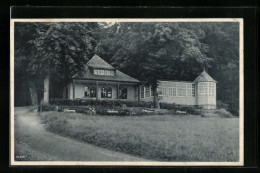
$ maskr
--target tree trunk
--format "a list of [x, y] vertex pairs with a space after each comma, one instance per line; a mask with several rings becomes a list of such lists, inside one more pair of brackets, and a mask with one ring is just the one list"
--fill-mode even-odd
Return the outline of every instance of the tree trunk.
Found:
[[43, 100], [45, 104], [48, 104], [49, 102], [49, 88], [50, 84], [49, 86], [50, 77], [49, 74], [47, 74], [44, 79], [44, 100]]
[[36, 87], [34, 82], [29, 82], [29, 88], [31, 99], [31, 104], [34, 105], [38, 105], [38, 97]]
[[155, 89], [153, 90], [154, 96], [154, 107], [160, 109], [160, 107], [159, 102], [157, 89]]

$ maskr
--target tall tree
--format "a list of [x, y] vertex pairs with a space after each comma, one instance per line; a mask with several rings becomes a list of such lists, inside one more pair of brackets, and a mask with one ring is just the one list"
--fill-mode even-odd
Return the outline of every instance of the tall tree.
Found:
[[[52, 23], [16, 23], [15, 28], [17, 33], [15, 43], [15, 61], [17, 65], [24, 68], [18, 68], [27, 76], [33, 77], [32, 83], [36, 77], [37, 78], [44, 79], [44, 98], [46, 103], [48, 103], [49, 95], [49, 80], [52, 79], [53, 83], [60, 84], [60, 87], [65, 87], [70, 77], [79, 71], [83, 70], [84, 65], [93, 54], [97, 43], [95, 31], [99, 29], [97, 23], [66, 23], [54, 22]], [[56, 76], [52, 78], [53, 74]]]

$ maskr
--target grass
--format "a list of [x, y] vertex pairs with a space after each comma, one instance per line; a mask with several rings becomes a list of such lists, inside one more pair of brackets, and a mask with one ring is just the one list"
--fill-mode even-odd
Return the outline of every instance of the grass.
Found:
[[173, 161], [177, 162], [182, 161], [213, 161], [219, 162], [234, 161], [238, 161], [239, 157], [239, 118], [203, 118], [199, 116], [191, 115], [180, 116], [166, 115], [142, 116], [99, 116], [82, 114], [76, 113], [72, 114], [57, 112], [47, 112], [41, 114], [41, 120], [45, 123], [45, 127], [52, 132], [96, 145], [105, 148], [130, 154], [151, 160], [162, 161]]

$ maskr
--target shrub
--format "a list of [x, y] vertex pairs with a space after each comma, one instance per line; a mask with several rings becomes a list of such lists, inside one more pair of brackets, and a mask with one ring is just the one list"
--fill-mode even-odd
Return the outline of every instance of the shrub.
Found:
[[153, 102], [146, 102], [142, 101], [140, 102], [132, 101], [114, 100], [101, 100], [83, 99], [77, 99], [73, 100], [67, 99], [52, 99], [51, 101], [50, 99], [50, 104], [59, 105], [76, 106], [95, 106], [112, 107], [116, 107], [120, 106], [125, 105], [128, 107], [140, 107], [151, 108], [153, 104]]
[[217, 114], [221, 117], [228, 118], [233, 117], [233, 116], [230, 112], [223, 108], [217, 110], [216, 109], [215, 114]]
[[162, 103], [158, 103], [160, 104], [160, 108], [165, 109], [179, 109], [180, 105], [174, 104], [176, 103], [172, 103], [160, 102]]
[[223, 101], [217, 100], [217, 108], [220, 109], [222, 108], [228, 110], [229, 108], [228, 104], [221, 102]]
[[185, 111], [186, 111], [186, 113], [197, 115], [200, 115], [201, 113], [199, 109], [198, 109], [194, 106], [183, 106], [185, 107], [180, 107], [180, 110]]

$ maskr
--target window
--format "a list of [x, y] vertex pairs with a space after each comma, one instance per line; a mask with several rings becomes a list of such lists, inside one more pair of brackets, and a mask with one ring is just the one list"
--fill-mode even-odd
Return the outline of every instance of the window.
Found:
[[84, 89], [84, 95], [85, 97], [89, 97], [89, 87], [87, 85]]
[[193, 84], [187, 84], [187, 96], [191, 97], [195, 97], [195, 85]]
[[160, 83], [160, 87], [158, 87], [158, 93], [159, 95], [168, 96], [176, 96], [176, 83], [174, 82], [161, 81]]
[[110, 87], [102, 87], [101, 90], [101, 98], [112, 98], [112, 88]]
[[215, 83], [211, 82], [209, 84], [209, 96], [214, 96], [215, 94]]
[[91, 99], [92, 97], [96, 97], [96, 87], [95, 86], [91, 86], [90, 89], [90, 95]]
[[169, 91], [169, 96], [176, 96], [176, 83], [172, 83], [171, 86], [170, 91], [169, 89], [170, 93]]
[[184, 83], [178, 83], [178, 96], [186, 96], [186, 84]]
[[119, 99], [127, 99], [127, 89], [125, 88], [120, 88], [119, 91]]
[[192, 84], [187, 84], [187, 96], [190, 97], [192, 96]]
[[166, 90], [169, 88], [163, 87], [159, 87], [158, 90], [158, 95], [167, 96], [168, 95], [168, 91]]
[[102, 87], [101, 90], [101, 98], [106, 98], [107, 96], [107, 89], [104, 87]]
[[97, 75], [103, 75], [110, 76], [114, 76], [114, 71], [110, 70], [102, 70], [94, 69], [94, 74]]
[[150, 87], [147, 87], [146, 85], [145, 90], [145, 97], [150, 97], [150, 93], [151, 95], [150, 91]]
[[195, 97], [195, 84], [192, 84], [192, 97]]
[[145, 88], [146, 87], [142, 86], [140, 87], [141, 93], [140, 91], [141, 95], [141, 98], [144, 98]]
[[112, 98], [112, 89], [113, 88], [109, 87], [107, 89], [107, 98]]
[[199, 96], [207, 96], [208, 94], [208, 83], [204, 82], [198, 84], [198, 88]]

